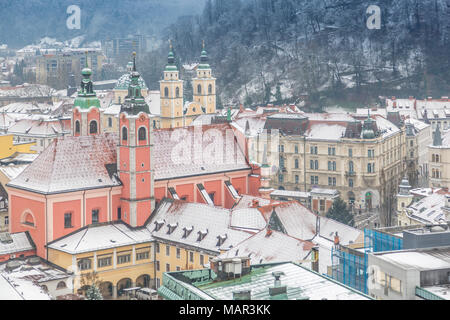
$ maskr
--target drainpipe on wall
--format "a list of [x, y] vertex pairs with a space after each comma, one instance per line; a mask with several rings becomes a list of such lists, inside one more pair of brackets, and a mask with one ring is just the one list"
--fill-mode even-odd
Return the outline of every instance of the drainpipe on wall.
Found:
[[85, 213], [86, 209], [85, 202], [86, 201], [85, 194], [86, 190], [84, 190], [83, 193], [83, 202], [82, 207], [83, 205], [82, 211], [83, 209], [82, 216], [82, 226], [83, 228], [86, 224], [86, 211]]
[[307, 192], [306, 181], [306, 140], [304, 136], [303, 138], [303, 146], [304, 151], [303, 155], [304, 171], [304, 192]]
[[[44, 195], [45, 199], [45, 227], [46, 225], [45, 232], [45, 242], [47, 245], [48, 241], [48, 235], [47, 237], [48, 229], [48, 202], [47, 195]], [[48, 259], [48, 248], [46, 245], [46, 250], [45, 255], [47, 261]]]

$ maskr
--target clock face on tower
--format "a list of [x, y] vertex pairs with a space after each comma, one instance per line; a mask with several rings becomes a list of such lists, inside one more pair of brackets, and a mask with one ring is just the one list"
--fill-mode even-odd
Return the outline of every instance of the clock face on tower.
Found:
[[164, 104], [165, 104], [166, 106], [170, 103], [166, 100]]
[[209, 97], [208, 101], [209, 99], [209, 102], [211, 102], [213, 101], [212, 97]]

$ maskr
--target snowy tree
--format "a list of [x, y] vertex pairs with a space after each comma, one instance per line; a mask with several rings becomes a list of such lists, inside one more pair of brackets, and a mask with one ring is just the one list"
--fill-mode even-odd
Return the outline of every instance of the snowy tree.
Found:
[[103, 297], [101, 293], [99, 287], [98, 289], [97, 285], [93, 284], [87, 289], [86, 294], [86, 299], [89, 300], [103, 300]]
[[350, 226], [354, 226], [354, 220], [353, 216], [349, 211], [346, 204], [341, 198], [337, 198], [333, 203], [333, 204], [329, 210], [326, 215], [326, 217], [340, 222]]

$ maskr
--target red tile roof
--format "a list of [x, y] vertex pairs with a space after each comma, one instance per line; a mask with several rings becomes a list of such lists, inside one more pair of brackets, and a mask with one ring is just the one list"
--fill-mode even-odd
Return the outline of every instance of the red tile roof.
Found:
[[54, 141], [48, 148], [43, 151], [35, 161], [31, 164], [16, 178], [7, 185], [44, 194], [58, 193], [71, 191], [114, 186], [120, 185], [120, 181], [113, 175], [109, 175], [106, 165], [116, 163], [116, 156], [117, 135], [113, 134], [106, 134], [92, 136], [74, 137], [70, 136], [62, 137]]

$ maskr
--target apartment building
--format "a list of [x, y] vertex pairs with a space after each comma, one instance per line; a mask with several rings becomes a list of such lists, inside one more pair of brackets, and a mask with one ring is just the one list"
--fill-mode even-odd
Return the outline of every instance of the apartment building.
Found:
[[367, 116], [343, 114], [280, 113], [265, 115], [250, 114], [246, 112], [233, 122], [234, 127], [246, 138], [250, 160], [260, 164], [266, 162], [271, 169], [270, 184], [273, 189], [294, 190], [307, 192], [314, 188], [334, 189], [340, 192], [340, 196], [356, 210], [368, 210], [385, 207], [391, 211], [397, 188], [406, 169], [406, 137], [404, 127], [399, 127], [380, 115]]

